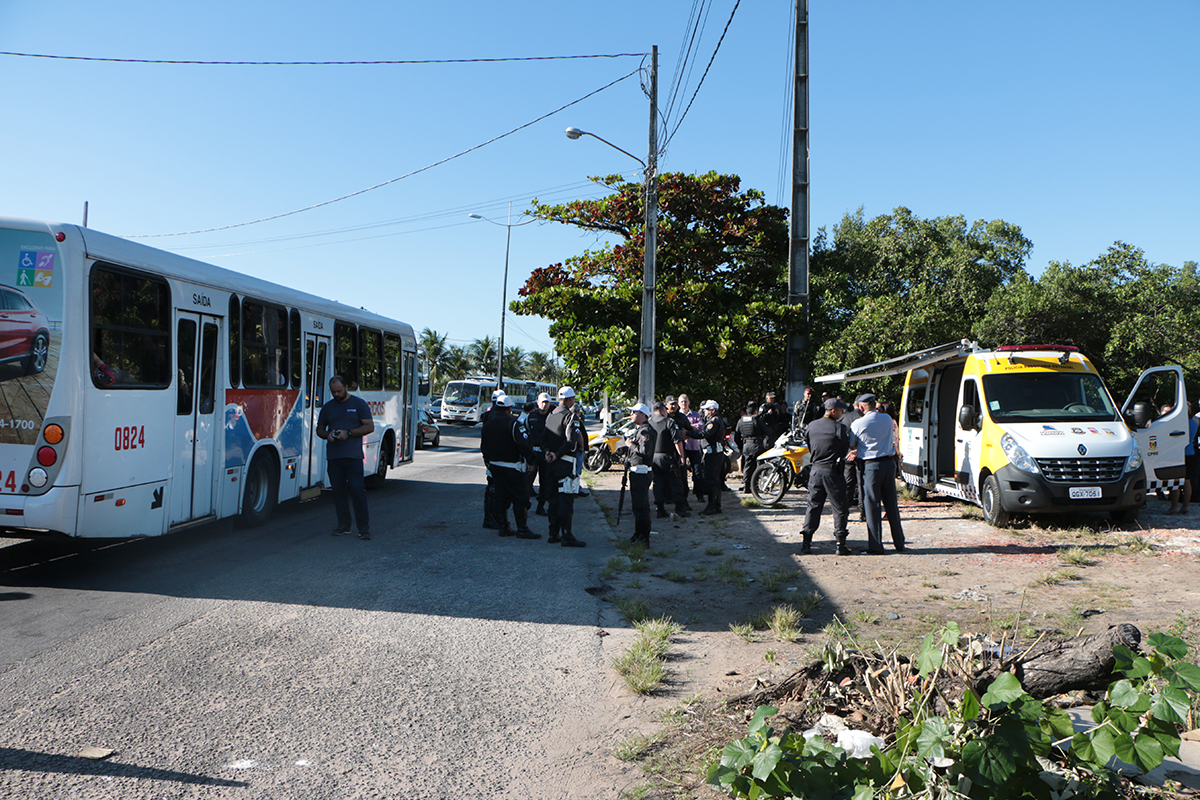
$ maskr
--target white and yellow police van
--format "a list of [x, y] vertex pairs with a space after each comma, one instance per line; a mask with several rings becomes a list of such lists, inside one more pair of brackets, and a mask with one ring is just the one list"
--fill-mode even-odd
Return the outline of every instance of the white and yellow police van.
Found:
[[1080, 510], [1110, 512], [1117, 521], [1132, 522], [1151, 491], [1182, 486], [1189, 422], [1182, 369], [1173, 365], [1144, 371], [1119, 413], [1094, 364], [1075, 348], [1066, 346], [1009, 346], [986, 350], [965, 340], [817, 379], [822, 384], [906, 374], [898, 430], [902, 477], [919, 495], [936, 491], [981, 506], [988, 523], [1004, 527], [1013, 513], [1062, 513]]

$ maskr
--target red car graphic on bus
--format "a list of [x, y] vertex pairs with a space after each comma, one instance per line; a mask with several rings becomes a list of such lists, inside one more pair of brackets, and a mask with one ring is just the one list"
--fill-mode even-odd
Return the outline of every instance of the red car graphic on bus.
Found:
[[11, 286], [0, 285], [0, 363], [22, 362], [25, 375], [40, 373], [45, 369], [48, 358], [50, 338], [49, 331], [49, 321], [46, 315], [38, 309], [24, 292]]

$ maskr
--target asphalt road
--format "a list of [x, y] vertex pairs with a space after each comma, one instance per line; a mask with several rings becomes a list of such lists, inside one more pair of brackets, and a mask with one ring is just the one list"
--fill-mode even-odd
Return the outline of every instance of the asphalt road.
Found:
[[[329, 536], [335, 519], [328, 495], [308, 504], [287, 504], [262, 528], [245, 531], [225, 521], [171, 536], [115, 542], [0, 542], [0, 797], [13, 798], [359, 798], [584, 797], [564, 779], [570, 764], [590, 758], [587, 708], [611, 691], [614, 680], [597, 626], [604, 610], [586, 590], [613, 549], [599, 539], [601, 519], [592, 502], [581, 502], [576, 534], [594, 541], [584, 550], [498, 537], [481, 529], [483, 472], [477, 449], [479, 430], [445, 428], [440, 449], [418, 452], [416, 462], [391, 472], [385, 486], [370, 494], [374, 540]], [[85, 746], [117, 751], [104, 761], [81, 758]], [[545, 533], [545, 518], [534, 517], [535, 529]]]

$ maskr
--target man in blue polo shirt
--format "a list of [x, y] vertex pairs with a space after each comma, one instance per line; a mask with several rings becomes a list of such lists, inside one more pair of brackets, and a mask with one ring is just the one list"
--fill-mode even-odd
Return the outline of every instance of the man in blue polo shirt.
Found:
[[855, 407], [864, 415], [851, 424], [850, 445], [856, 448], [857, 458], [864, 463], [863, 489], [869, 554], [883, 554], [882, 533], [882, 510], [886, 507], [892, 540], [897, 553], [905, 551], [905, 540], [900, 519], [896, 486], [896, 425], [891, 417], [878, 411], [875, 394], [863, 394], [856, 398]]
[[360, 398], [349, 394], [343, 377], [335, 376], [328, 381], [332, 397], [321, 409], [317, 423], [317, 435], [326, 441], [327, 469], [337, 517], [337, 525], [332, 532], [334, 536], [348, 535], [351, 531], [350, 501], [352, 501], [360, 539], [371, 540], [368, 508], [363, 473], [363, 438], [374, 430], [373, 418], [366, 402]]

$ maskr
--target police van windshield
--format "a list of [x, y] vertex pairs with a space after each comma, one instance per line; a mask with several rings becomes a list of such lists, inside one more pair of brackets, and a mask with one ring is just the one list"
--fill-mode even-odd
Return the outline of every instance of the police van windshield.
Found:
[[443, 405], [477, 405], [480, 387], [476, 384], [460, 382], [455, 381], [448, 384], [442, 398]]
[[986, 406], [991, 417], [996, 423], [1039, 422], [1102, 422], [1118, 420], [1117, 412], [1099, 376], [1083, 373], [1029, 372], [1020, 374], [986, 375], [982, 378]]

